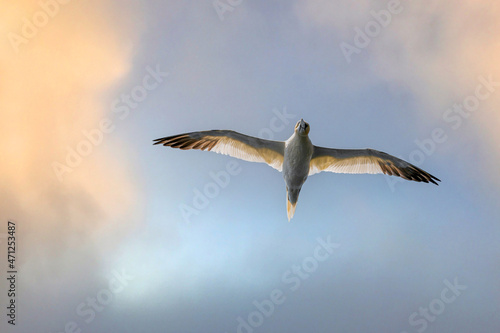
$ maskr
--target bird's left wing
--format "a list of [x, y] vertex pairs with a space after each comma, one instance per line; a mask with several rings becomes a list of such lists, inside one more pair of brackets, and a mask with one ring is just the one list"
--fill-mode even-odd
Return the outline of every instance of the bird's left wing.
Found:
[[212, 130], [210, 131], [204, 131], [187, 133], [156, 139], [154, 144], [160, 144], [185, 150], [190, 149], [196, 149], [205, 150], [227, 155], [247, 161], [266, 163], [279, 171], [282, 171], [283, 160], [284, 156], [284, 142], [273, 141], [261, 139], [228, 130]]
[[383, 152], [371, 149], [334, 149], [318, 147], [314, 146], [314, 150], [310, 165], [309, 175], [325, 171], [340, 173], [349, 173], [360, 174], [367, 173], [372, 174], [381, 173], [398, 176], [408, 180], [427, 183], [430, 182], [439, 185], [435, 182], [440, 180], [427, 172], [403, 160]]

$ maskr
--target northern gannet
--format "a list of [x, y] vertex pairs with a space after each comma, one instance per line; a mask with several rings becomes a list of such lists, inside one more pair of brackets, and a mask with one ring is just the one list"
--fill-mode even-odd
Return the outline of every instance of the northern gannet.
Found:
[[245, 135], [231, 130], [216, 130], [193, 132], [166, 137], [153, 140], [155, 144], [159, 144], [185, 150], [192, 149], [205, 150], [227, 155], [247, 161], [265, 163], [283, 173], [286, 186], [287, 210], [288, 221], [293, 217], [301, 188], [308, 176], [324, 171], [337, 173], [370, 174], [382, 173], [401, 177], [407, 180], [436, 184], [439, 179], [419, 168], [403, 160], [383, 152], [371, 149], [336, 149], [314, 146], [308, 136], [311, 127], [302, 118], [295, 126], [294, 134], [284, 142], [267, 140]]

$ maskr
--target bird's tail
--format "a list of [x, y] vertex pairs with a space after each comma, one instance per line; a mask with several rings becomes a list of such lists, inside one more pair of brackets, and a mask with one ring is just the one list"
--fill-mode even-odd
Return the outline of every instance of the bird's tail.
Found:
[[300, 191], [300, 189], [293, 189], [289, 191], [288, 186], [286, 190], [287, 202], [287, 215], [289, 222], [293, 217], [295, 212], [296, 204], [297, 206], [298, 195]]
[[288, 198], [287, 199], [287, 213], [288, 221], [290, 221], [293, 216], [294, 215], [297, 202], [296, 202], [293, 204], [290, 202]]

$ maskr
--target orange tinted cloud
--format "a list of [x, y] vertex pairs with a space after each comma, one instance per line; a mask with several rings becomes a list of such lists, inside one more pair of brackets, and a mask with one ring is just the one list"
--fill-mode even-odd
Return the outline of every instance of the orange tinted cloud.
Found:
[[[45, 1], [59, 6], [56, 14], [51, 17], [38, 1], [1, 2], [3, 18], [0, 32], [2, 36], [20, 35], [26, 41], [16, 46], [10, 38], [3, 38], [0, 47], [0, 109], [2, 122], [0, 122], [2, 161], [0, 168], [1, 189], [0, 202], [1, 220], [12, 219], [17, 221], [24, 246], [20, 248], [27, 255], [19, 257], [26, 264], [61, 266], [54, 260], [41, 260], [51, 254], [62, 260], [62, 254], [69, 249], [80, 249], [95, 241], [95, 256], [119, 238], [102, 239], [107, 235], [119, 235], [132, 225], [137, 212], [136, 206], [135, 185], [126, 167], [126, 157], [119, 154], [106, 154], [113, 147], [100, 146], [73, 172], [65, 176], [64, 183], [58, 180], [52, 168], [53, 161], [65, 161], [67, 149], [83, 139], [82, 131], [95, 128], [110, 110], [109, 99], [105, 97], [109, 90], [130, 72], [133, 44], [139, 27], [131, 20], [127, 22], [113, 18], [122, 10], [110, 1], [71, 1], [66, 4], [61, 1]], [[23, 34], [28, 21], [38, 29], [36, 35]], [[44, 12], [49, 19], [45, 24], [35, 24], [36, 17], [42, 17]]]

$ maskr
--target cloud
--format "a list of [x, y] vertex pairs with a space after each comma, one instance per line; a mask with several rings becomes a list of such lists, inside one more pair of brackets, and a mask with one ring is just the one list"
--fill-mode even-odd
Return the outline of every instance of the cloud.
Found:
[[372, 1], [367, 0], [357, 1], [354, 3], [346, 0], [333, 2], [325, 0], [319, 1], [301, 1], [296, 3], [295, 7], [295, 11], [303, 24], [308, 25], [312, 24], [321, 28], [333, 28], [346, 37], [350, 33], [349, 28], [358, 22], [366, 20], [369, 18], [369, 11], [372, 5]]
[[[370, 61], [370, 70], [381, 79], [401, 89], [408, 89], [416, 98], [421, 120], [427, 127], [448, 126], [443, 120], [443, 113], [457, 103], [462, 103], [467, 96], [473, 95], [476, 87], [479, 83], [478, 76], [492, 77], [494, 81], [500, 82], [500, 63], [498, 59], [500, 52], [500, 22], [496, 19], [500, 13], [500, 4], [494, 2], [469, 0], [458, 3], [449, 1], [432, 4], [422, 4], [418, 2], [401, 2], [402, 9], [400, 13], [393, 15], [389, 25], [381, 30], [380, 34], [372, 38], [369, 45], [360, 51], [365, 54], [354, 54], [350, 65], [352, 69], [367, 61]], [[316, 29], [324, 29], [340, 37], [340, 40], [354, 45], [355, 27], [364, 28], [369, 21], [374, 20], [370, 14], [372, 10], [377, 11], [387, 8], [389, 1], [361, 2], [359, 10], [344, 10], [349, 1], [332, 2], [305, 1], [296, 4], [296, 13], [304, 25]], [[491, 171], [490, 175], [500, 183], [491, 155], [500, 153], [495, 148], [500, 140], [500, 133], [497, 129], [500, 122], [500, 114], [496, 111], [500, 106], [500, 87], [497, 87], [494, 93], [480, 104], [477, 110], [462, 122], [473, 127], [475, 133], [473, 137], [481, 147], [481, 159]], [[461, 135], [456, 131], [458, 138], [445, 148], [454, 153], [458, 153], [466, 141], [471, 140], [471, 136]], [[337, 44], [337, 52], [341, 53], [340, 48]]]
[[[131, 177], [125, 154], [109, 153], [120, 149], [107, 142], [100, 145], [60, 182], [51, 166], [55, 160], [64, 163], [69, 147], [73, 147], [84, 138], [82, 131], [96, 128], [100, 120], [110, 112], [110, 102], [105, 95], [129, 74], [135, 41], [140, 29], [136, 23], [114, 18], [128, 15], [124, 10], [108, 1], [71, 2], [64, 4], [53, 1], [52, 18], [39, 1], [18, 1], [14, 4], [2, 4], [5, 20], [0, 27], [1, 36], [21, 36], [25, 41], [16, 48], [7, 37], [3, 39], [0, 49], [0, 70], [2, 78], [0, 89], [0, 109], [2, 119], [0, 123], [2, 160], [0, 167], [0, 209], [2, 224], [9, 218], [17, 222], [19, 244], [17, 264], [27, 273], [22, 275], [25, 284], [52, 287], [97, 275], [91, 268], [99, 269], [102, 255], [114, 246], [134, 225], [138, 212], [137, 185]], [[37, 23], [35, 35], [27, 34], [24, 27], [27, 21]], [[46, 22], [42, 21], [44, 12], [48, 18]]]

